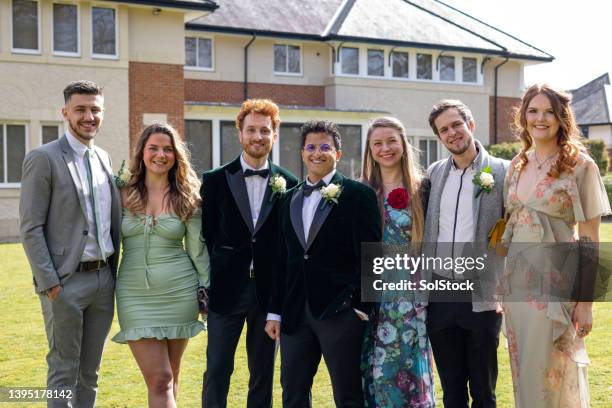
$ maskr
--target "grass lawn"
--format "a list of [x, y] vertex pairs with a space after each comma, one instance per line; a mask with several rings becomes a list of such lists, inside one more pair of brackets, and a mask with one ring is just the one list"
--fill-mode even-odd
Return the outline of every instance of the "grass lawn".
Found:
[[[39, 301], [33, 292], [30, 271], [20, 244], [0, 244], [0, 304], [2, 328], [0, 332], [0, 387], [44, 387], [46, 379], [45, 355], [47, 347]], [[108, 341], [103, 357], [100, 379], [99, 407], [146, 407], [146, 389], [140, 373], [127, 347]], [[591, 363], [589, 377], [592, 407], [612, 407], [612, 353], [609, 348], [609, 343], [612, 338], [612, 303], [597, 303], [594, 307], [594, 330], [587, 340]], [[199, 407], [202, 375], [205, 365], [206, 334], [202, 334], [191, 341], [184, 357], [181, 378], [181, 392], [179, 402], [180, 407]], [[243, 335], [236, 356], [236, 360], [228, 407], [242, 407], [246, 405], [248, 374], [244, 339]], [[498, 352], [500, 366], [497, 391], [499, 408], [513, 407], [512, 386], [507, 351], [503, 337]], [[322, 364], [315, 380], [313, 392], [313, 406], [318, 407], [334, 407], [333, 403], [330, 382], [325, 368]], [[275, 405], [280, 407], [281, 391], [279, 380], [278, 359], [274, 390]], [[602, 241], [612, 242], [612, 224], [602, 224]], [[442, 407], [439, 383], [436, 378], [437, 403]], [[111, 336], [119, 331], [116, 319], [110, 332]], [[10, 407], [24, 407], [29, 405], [11, 403]]]

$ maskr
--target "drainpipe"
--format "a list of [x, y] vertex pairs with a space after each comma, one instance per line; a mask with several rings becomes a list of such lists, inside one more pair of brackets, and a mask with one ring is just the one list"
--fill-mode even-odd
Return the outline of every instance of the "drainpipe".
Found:
[[244, 100], [248, 100], [248, 50], [251, 44], [255, 41], [256, 37], [256, 36], [255, 32], [254, 34], [253, 32], [251, 40], [248, 42], [244, 48], [244, 77], [243, 92]]
[[509, 58], [510, 57], [506, 56], [504, 61], [494, 67], [494, 105], [493, 118], [494, 118], [493, 122], [494, 130], [493, 144], [498, 144], [498, 132], [497, 128], [498, 118], [498, 69], [502, 66], [508, 62]]

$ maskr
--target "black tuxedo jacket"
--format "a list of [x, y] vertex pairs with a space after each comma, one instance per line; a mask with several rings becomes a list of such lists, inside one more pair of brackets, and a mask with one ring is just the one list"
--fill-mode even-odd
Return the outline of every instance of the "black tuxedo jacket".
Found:
[[[258, 302], [263, 312], [269, 307], [270, 297], [279, 265], [278, 251], [279, 241], [277, 212], [281, 194], [273, 194], [269, 185], [266, 189], [257, 223], [253, 225], [247, 190], [239, 157], [228, 164], [204, 173], [201, 191], [203, 232], [211, 262], [209, 302], [210, 310], [222, 314], [230, 313], [250, 279], [250, 264], [253, 259], [254, 275]], [[269, 162], [270, 176], [278, 174], [285, 178], [288, 191], [298, 183], [298, 179], [286, 170]]]
[[342, 189], [337, 203], [326, 203], [323, 197], [317, 207], [309, 233], [308, 240], [304, 237], [302, 213], [303, 195], [303, 182], [287, 194], [283, 199], [279, 212], [281, 236], [280, 254], [283, 264], [269, 311], [282, 315], [281, 331], [285, 333], [292, 333], [299, 322], [307, 301], [314, 319], [322, 320], [330, 317], [349, 307], [355, 308], [368, 312], [371, 305], [360, 302], [360, 255], [362, 242], [380, 242], [382, 233], [381, 220], [375, 192], [367, 186], [347, 178], [336, 172], [330, 183], [339, 184]]

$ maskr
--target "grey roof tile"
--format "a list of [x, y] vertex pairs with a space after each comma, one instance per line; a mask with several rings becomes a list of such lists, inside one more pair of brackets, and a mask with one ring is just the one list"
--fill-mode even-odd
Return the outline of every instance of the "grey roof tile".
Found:
[[612, 123], [611, 113], [612, 103], [612, 87], [610, 83], [609, 73], [603, 75], [576, 89], [571, 91], [572, 95], [572, 107], [578, 124], [582, 125]]

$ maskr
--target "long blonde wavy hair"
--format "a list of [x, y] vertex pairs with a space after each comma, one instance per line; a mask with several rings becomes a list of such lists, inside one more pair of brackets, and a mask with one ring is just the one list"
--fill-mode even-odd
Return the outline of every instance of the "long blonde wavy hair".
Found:
[[557, 135], [557, 144], [560, 148], [558, 157], [551, 167], [547, 174], [551, 177], [556, 178], [564, 171], [572, 171], [576, 164], [580, 153], [587, 151], [581, 141], [581, 134], [576, 122], [570, 103], [572, 96], [562, 90], [557, 90], [546, 84], [534, 84], [528, 88], [522, 98], [520, 107], [516, 108], [514, 114], [514, 127], [522, 143], [522, 148], [517, 156], [516, 169], [520, 171], [528, 162], [527, 153], [535, 143], [527, 128], [527, 120], [526, 115], [529, 104], [534, 97], [540, 94], [545, 95], [550, 102], [554, 115], [559, 123], [559, 129]]
[[381, 216], [384, 225], [384, 187], [380, 167], [373, 157], [370, 145], [370, 139], [374, 130], [378, 128], [388, 128], [397, 131], [400, 136], [403, 151], [400, 163], [402, 174], [402, 180], [404, 186], [408, 192], [411, 199], [410, 204], [412, 212], [412, 221], [411, 238], [413, 242], [421, 242], [423, 238], [424, 226], [424, 211], [422, 203], [421, 185], [423, 178], [423, 174], [415, 160], [414, 148], [408, 142], [405, 129], [403, 125], [398, 119], [391, 117], [381, 117], [372, 121], [368, 129], [362, 169], [362, 174], [361, 181], [373, 188], [377, 195], [381, 212]]
[[124, 194], [124, 207], [133, 214], [146, 212], [148, 193], [145, 182], [146, 174], [146, 169], [143, 159], [145, 147], [150, 136], [157, 133], [165, 134], [170, 138], [175, 157], [175, 162], [168, 174], [169, 188], [164, 197], [164, 208], [168, 208], [183, 221], [189, 219], [199, 207], [201, 202], [199, 194], [200, 182], [190, 163], [190, 153], [174, 128], [168, 124], [153, 123], [145, 128], [138, 140], [129, 167], [131, 177]]

